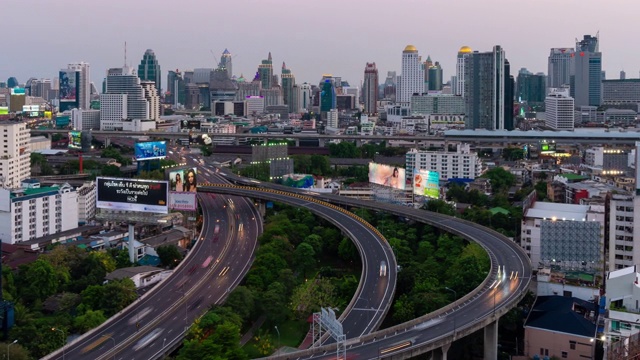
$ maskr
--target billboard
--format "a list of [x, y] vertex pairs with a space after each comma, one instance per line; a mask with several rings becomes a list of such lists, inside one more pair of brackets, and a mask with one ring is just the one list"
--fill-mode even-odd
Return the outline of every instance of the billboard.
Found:
[[26, 91], [25, 88], [23, 88], [15, 87], [10, 90], [10, 95], [26, 95]]
[[70, 131], [68, 134], [68, 140], [69, 138], [68, 147], [71, 149], [81, 149], [82, 147], [82, 132], [80, 131]]
[[315, 183], [313, 175], [301, 174], [287, 174], [283, 176], [282, 184], [287, 186], [297, 188], [309, 188], [313, 187], [314, 183]]
[[403, 168], [390, 166], [371, 162], [369, 165], [369, 182], [372, 183], [384, 186], [388, 186], [400, 190], [405, 190], [405, 169]]
[[171, 191], [176, 192], [197, 192], [197, 168], [192, 168], [190, 169], [182, 169], [169, 172], [169, 179]]
[[540, 141], [540, 153], [545, 154], [555, 153], [556, 151], [556, 143], [554, 142], [549, 142], [551, 143], [544, 141]]
[[438, 172], [419, 169], [415, 169], [414, 174], [413, 184], [414, 184], [413, 190], [415, 195], [424, 196], [431, 198], [438, 199], [440, 190], [439, 189], [439, 178], [440, 176]]
[[184, 129], [201, 129], [201, 123], [203, 123], [199, 120], [182, 120], [181, 123], [181, 128]]
[[8, 115], [9, 113], [9, 108], [7, 107], [0, 106], [0, 115]]
[[59, 73], [59, 97], [60, 101], [76, 101], [78, 93], [78, 78], [78, 72], [74, 70], [61, 70]]
[[145, 160], [160, 159], [164, 159], [166, 156], [166, 141], [155, 141], [153, 142], [144, 142], [135, 144], [135, 156], [136, 160], [140, 161]]
[[190, 211], [195, 211], [197, 207], [196, 194], [195, 192], [179, 192], [171, 191], [169, 194], [169, 208], [173, 210]]
[[134, 211], [152, 213], [168, 213], [168, 182], [162, 181], [111, 178], [97, 177], [97, 199], [96, 204], [97, 208], [115, 210]]

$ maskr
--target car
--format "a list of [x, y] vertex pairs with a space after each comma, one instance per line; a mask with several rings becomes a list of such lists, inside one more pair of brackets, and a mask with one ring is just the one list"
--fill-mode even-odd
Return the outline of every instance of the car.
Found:
[[216, 223], [214, 230], [214, 234], [218, 234], [220, 230], [220, 226], [217, 224]]
[[160, 328], [156, 328], [148, 334], [139, 340], [133, 348], [134, 351], [137, 351], [144, 347], [148, 345], [161, 335], [163, 333], [164, 329]]
[[147, 315], [153, 310], [153, 309], [154, 308], [149, 306], [142, 309], [131, 317], [128, 322], [129, 325], [132, 325], [138, 322]]
[[380, 266], [380, 270], [379, 275], [382, 277], [387, 275], [387, 265], [385, 261], [381, 261]]

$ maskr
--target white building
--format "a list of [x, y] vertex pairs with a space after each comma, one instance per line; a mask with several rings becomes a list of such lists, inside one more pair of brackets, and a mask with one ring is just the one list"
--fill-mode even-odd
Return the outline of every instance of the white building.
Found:
[[127, 116], [127, 94], [100, 94], [100, 123], [99, 130], [115, 130], [121, 127], [122, 122]]
[[0, 177], [0, 187], [15, 188], [19, 187], [22, 181], [30, 176], [30, 131], [23, 122], [12, 122], [4, 121], [0, 123], [0, 146]]
[[337, 109], [331, 109], [327, 114], [327, 127], [338, 129], [339, 125], [339, 118]]
[[605, 293], [606, 293], [606, 308], [607, 310], [605, 320], [604, 333], [602, 337], [603, 345], [606, 354], [610, 351], [609, 355], [616, 354], [621, 356], [616, 358], [625, 359], [630, 358], [630, 338], [635, 340], [631, 351], [637, 351], [638, 345], [638, 337], [640, 330], [640, 308], [638, 304], [640, 303], [640, 274], [636, 265], [631, 266], [607, 273]]
[[632, 266], [637, 263], [640, 258], [640, 246], [635, 246], [634, 239], [640, 239], [640, 223], [637, 227], [635, 222], [640, 221], [634, 214], [634, 207], [640, 208], [640, 197], [633, 195], [629, 195], [613, 194], [610, 201], [609, 216], [609, 256], [608, 267], [610, 271], [622, 269]]
[[415, 93], [421, 93], [425, 92], [425, 81], [424, 68], [421, 59], [415, 46], [411, 45], [407, 45], [403, 51], [402, 55], [401, 74], [398, 81], [396, 96], [396, 102], [405, 106], [410, 106], [411, 96]]
[[548, 95], [545, 99], [545, 105], [546, 111], [545, 116], [545, 125], [550, 128], [556, 130], [574, 130], [575, 117], [574, 108], [574, 99], [567, 95], [566, 92], [555, 92]]
[[51, 140], [48, 138], [44, 136], [34, 136], [29, 138], [30, 148], [31, 152], [37, 152], [43, 150], [50, 150], [51, 148]]
[[68, 64], [68, 69], [77, 71], [79, 74], [78, 94], [78, 107], [81, 109], [90, 109], [91, 101], [91, 81], [90, 76], [91, 72], [89, 63], [83, 62]]
[[454, 95], [462, 96], [464, 95], [465, 75], [465, 55], [471, 53], [472, 49], [468, 46], [464, 46], [460, 48], [457, 56], [456, 67], [456, 74], [454, 78], [456, 80], [452, 83], [453, 91], [452, 91]]
[[258, 115], [263, 114], [265, 110], [265, 101], [263, 96], [247, 96], [244, 101], [245, 101], [247, 110], [246, 113], [247, 116]]
[[474, 179], [482, 175], [483, 171], [482, 163], [476, 152], [470, 152], [470, 144], [457, 144], [457, 152], [439, 151], [423, 151], [415, 149], [411, 149], [406, 155], [406, 178], [412, 181], [414, 169], [418, 169], [438, 172], [440, 175], [440, 180], [445, 181], [452, 178]]
[[160, 104], [159, 89], [156, 89], [155, 82], [151, 81], [142, 81], [141, 85], [143, 89], [143, 97], [147, 100], [149, 111], [148, 118], [143, 120], [153, 120], [157, 121], [160, 117]]
[[154, 122], [155, 129], [155, 120], [159, 119], [160, 109], [159, 100], [155, 86], [152, 82], [146, 82], [142, 83], [132, 68], [126, 66], [122, 68], [112, 68], [107, 71], [106, 84], [106, 93], [100, 96], [101, 103], [100, 116], [100, 130], [124, 130], [126, 119], [145, 120], [150, 120]]
[[604, 245], [604, 217], [591, 210], [589, 205], [580, 205], [542, 202], [538, 201], [527, 210], [523, 217], [521, 235], [521, 246], [530, 257], [533, 267], [543, 267], [558, 266], [563, 269], [593, 270], [602, 268]]
[[78, 198], [78, 220], [79, 224], [85, 224], [94, 219], [96, 214], [96, 204], [97, 188], [95, 182], [88, 182], [77, 188]]
[[78, 227], [78, 194], [68, 183], [61, 186], [21, 188], [12, 190], [6, 189], [0, 189], [0, 238], [2, 242], [13, 244], [73, 229]]
[[71, 109], [71, 120], [73, 128], [78, 131], [95, 129], [96, 130], [100, 130], [100, 115], [101, 111], [94, 109], [85, 110], [79, 109]]

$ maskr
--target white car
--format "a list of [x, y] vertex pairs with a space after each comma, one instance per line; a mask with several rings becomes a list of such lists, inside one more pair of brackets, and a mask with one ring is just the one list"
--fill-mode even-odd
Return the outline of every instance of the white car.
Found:
[[133, 348], [134, 351], [140, 350], [142, 348], [148, 345], [161, 335], [164, 330], [165, 329], [159, 328], [157, 328], [139, 340]]
[[382, 277], [387, 275], [387, 265], [385, 261], [381, 261], [380, 265], [380, 269], [379, 276]]
[[145, 307], [138, 312], [132, 316], [132, 318], [128, 321], [129, 325], [133, 325], [134, 324], [147, 315], [153, 310], [153, 307]]

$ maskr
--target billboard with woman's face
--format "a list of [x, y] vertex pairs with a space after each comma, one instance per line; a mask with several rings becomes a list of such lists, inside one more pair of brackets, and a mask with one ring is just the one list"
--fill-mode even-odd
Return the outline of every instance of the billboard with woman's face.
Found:
[[191, 168], [189, 169], [183, 169], [171, 171], [169, 173], [169, 177], [170, 187], [171, 191], [176, 192], [197, 192], [197, 172], [196, 168]]
[[405, 169], [403, 168], [374, 163], [369, 163], [369, 182], [372, 183], [384, 186], [388, 186], [400, 190], [405, 190]]

